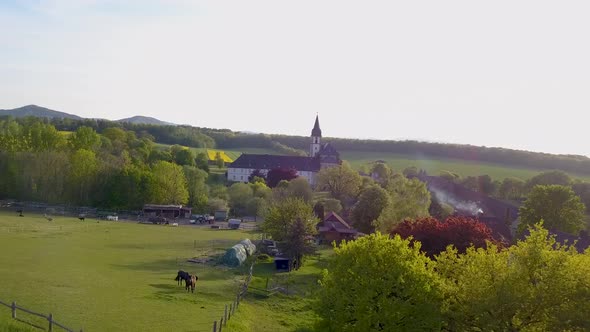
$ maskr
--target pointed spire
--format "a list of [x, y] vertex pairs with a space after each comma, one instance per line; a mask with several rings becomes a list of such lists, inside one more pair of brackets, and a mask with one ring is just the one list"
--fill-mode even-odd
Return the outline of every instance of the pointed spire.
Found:
[[322, 133], [320, 128], [319, 119], [319, 115], [316, 115], [316, 118], [314, 127], [312, 131], [312, 137], [322, 137]]

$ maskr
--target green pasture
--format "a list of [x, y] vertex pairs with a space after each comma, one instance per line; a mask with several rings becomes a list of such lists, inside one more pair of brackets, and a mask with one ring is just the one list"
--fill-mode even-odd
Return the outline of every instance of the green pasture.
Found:
[[[511, 166], [475, 161], [439, 158], [435, 159], [425, 156], [375, 152], [354, 151], [346, 150], [344, 151], [339, 151], [343, 160], [347, 160], [353, 167], [358, 169], [363, 165], [379, 160], [383, 160], [396, 171], [401, 171], [408, 167], [414, 166], [420, 169], [423, 169], [430, 174], [437, 175], [443, 170], [456, 173], [462, 177], [483, 175], [486, 174], [497, 180], [502, 180], [507, 177], [515, 177], [525, 180], [531, 178], [546, 169], [536, 169]], [[590, 176], [570, 174], [572, 177], [590, 181]]]
[[[287, 273], [277, 273], [273, 262], [258, 262], [254, 268], [254, 276], [250, 285], [250, 291], [240, 305], [240, 310], [236, 314], [235, 320], [231, 321], [225, 331], [230, 332], [269, 332], [274, 331], [297, 332], [308, 332], [315, 331], [314, 326], [319, 318], [314, 310], [315, 294], [319, 289], [318, 281], [321, 277], [321, 271], [327, 267], [328, 259], [333, 253], [332, 247], [322, 247], [315, 256], [308, 257], [301, 269]], [[282, 292], [268, 297], [259, 289], [266, 289], [267, 285], [271, 288], [279, 286], [286, 290], [286, 294]]]
[[[257, 148], [238, 148], [229, 150], [223, 149], [211, 149], [217, 151], [222, 151], [228, 156], [234, 160], [238, 158], [241, 154], [245, 153], [252, 154], [277, 154], [279, 153], [271, 149]], [[207, 153], [208, 149], [204, 148], [199, 148], [189, 147], [189, 149], [196, 153], [204, 152]], [[167, 144], [155, 143], [156, 148], [163, 150], [171, 147], [172, 146]]]
[[[187, 263], [188, 258], [214, 256], [244, 238], [256, 239], [259, 235], [240, 231], [223, 231], [188, 226], [178, 227], [143, 225], [134, 223], [87, 220], [83, 222], [73, 218], [56, 217], [52, 223], [40, 216], [28, 215], [22, 219], [11, 213], [0, 212], [0, 301], [14, 301], [24, 307], [40, 313], [52, 313], [57, 321], [75, 329], [83, 328], [86, 331], [211, 331], [213, 321], [221, 317], [225, 306], [234, 299], [243, 271], [218, 266]], [[189, 294], [173, 280], [179, 268], [199, 275], [196, 294]], [[0, 328], [20, 324], [11, 320], [10, 309], [0, 306]], [[46, 323], [19, 312], [19, 317], [46, 326]]]

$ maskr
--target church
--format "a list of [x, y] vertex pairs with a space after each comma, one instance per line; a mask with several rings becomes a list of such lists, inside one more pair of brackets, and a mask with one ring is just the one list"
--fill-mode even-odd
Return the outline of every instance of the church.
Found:
[[297, 171], [298, 176], [305, 178], [312, 186], [316, 184], [316, 177], [318, 172], [322, 169], [337, 166], [341, 164], [341, 160], [339, 154], [332, 145], [328, 143], [322, 144], [322, 133], [319, 122], [319, 116], [316, 116], [315, 124], [312, 130], [308, 156], [287, 156], [262, 154], [243, 154], [228, 167], [227, 177], [228, 181], [237, 182], [247, 182], [250, 175], [256, 170], [259, 170], [266, 175], [270, 170], [279, 168], [286, 169], [293, 169]]

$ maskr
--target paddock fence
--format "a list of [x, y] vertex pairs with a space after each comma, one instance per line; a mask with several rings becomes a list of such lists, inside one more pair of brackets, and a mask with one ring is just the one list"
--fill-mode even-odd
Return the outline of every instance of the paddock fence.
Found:
[[239, 288], [237, 293], [236, 298], [231, 304], [225, 306], [225, 310], [223, 315], [220, 319], [213, 322], [213, 332], [222, 332], [227, 323], [231, 320], [232, 316], [235, 316], [235, 312], [238, 308], [243, 297], [248, 293], [249, 285], [253, 276], [253, 270], [256, 260], [254, 260], [249, 268], [248, 273], [244, 282]]
[[[11, 302], [10, 304], [0, 300], [0, 305], [7, 307], [11, 309], [12, 319], [16, 320], [41, 330], [46, 330], [51, 332], [55, 331], [55, 328], [60, 328], [65, 331], [70, 332], [79, 332], [56, 321], [51, 313], [47, 315], [40, 313], [38, 313], [23, 307], [17, 305], [15, 301]], [[36, 324], [27, 320], [21, 319], [17, 316], [17, 311], [21, 311], [33, 316], [41, 318], [47, 321], [47, 328]], [[78, 331], [83, 332], [83, 328]]]

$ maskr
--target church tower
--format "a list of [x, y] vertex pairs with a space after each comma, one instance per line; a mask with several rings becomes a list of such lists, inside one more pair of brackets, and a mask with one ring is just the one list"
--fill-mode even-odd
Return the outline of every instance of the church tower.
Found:
[[316, 116], [315, 124], [311, 135], [310, 154], [310, 157], [315, 157], [319, 154], [321, 146], [321, 140], [322, 134], [319, 123], [319, 116]]

